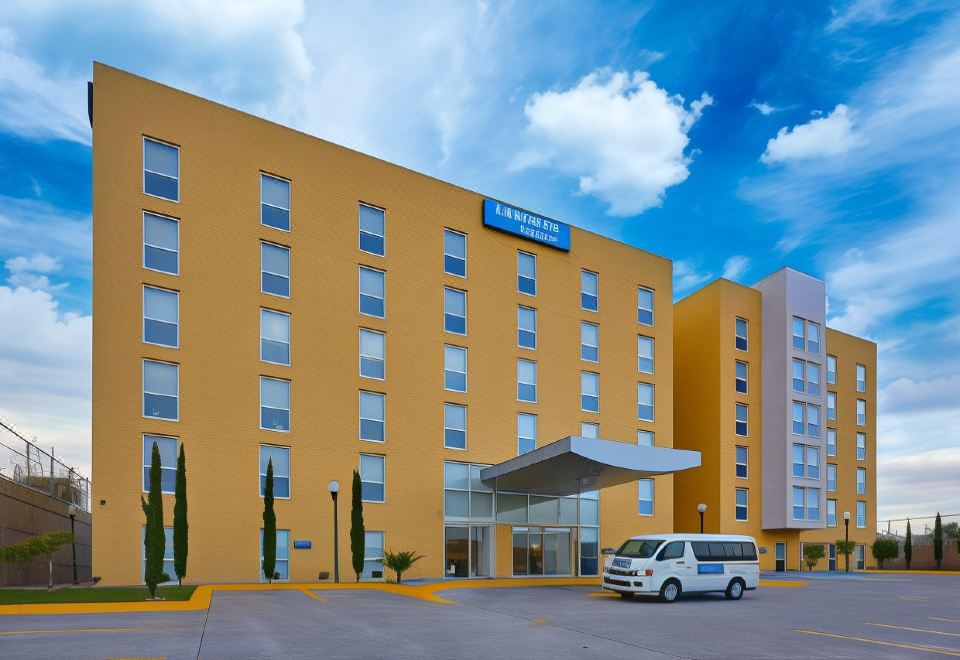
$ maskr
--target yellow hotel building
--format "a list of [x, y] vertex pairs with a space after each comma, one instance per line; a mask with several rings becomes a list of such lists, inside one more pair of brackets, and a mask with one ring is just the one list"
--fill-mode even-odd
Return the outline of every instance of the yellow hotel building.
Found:
[[[729, 310], [748, 319], [759, 343], [762, 310], [757, 290], [719, 281], [673, 307], [671, 261], [101, 64], [95, 64], [90, 104], [94, 144], [93, 562], [105, 585], [142, 582], [144, 516], [140, 506], [153, 443], [162, 455], [165, 524], [172, 525], [175, 456], [181, 444], [186, 452], [190, 528], [189, 583], [260, 581], [262, 491], [267, 460], [274, 464], [280, 578], [307, 582], [334, 571], [332, 480], [339, 481], [339, 573], [352, 580], [349, 543], [350, 478], [359, 469], [363, 484], [366, 557], [363, 579], [383, 579], [382, 550], [414, 550], [423, 555], [409, 578], [597, 575], [601, 549], [637, 534], [696, 529], [688, 507], [708, 503], [708, 530], [741, 531], [734, 515], [724, 411], [737, 394], [726, 388], [727, 325], [719, 307], [695, 329], [690, 301], [723, 286], [743, 297]], [[837, 334], [838, 494], [841, 509], [863, 498], [867, 521], [858, 539], [875, 526], [875, 346]], [[790, 520], [772, 532], [761, 519], [760, 391], [751, 391], [751, 522], [743, 530], [770, 546], [786, 537], [790, 553], [798, 541]], [[867, 495], [853, 495], [854, 467], [854, 397], [867, 400]], [[646, 466], [632, 471], [599, 460], [622, 450]], [[853, 360], [868, 367], [867, 395], [853, 389]], [[717, 341], [709, 372], [693, 363], [713, 334]], [[828, 542], [824, 503], [822, 520], [799, 538]], [[760, 343], [748, 350], [760, 370]], [[173, 575], [170, 530], [166, 571]], [[528, 492], [511, 485], [539, 484]]]

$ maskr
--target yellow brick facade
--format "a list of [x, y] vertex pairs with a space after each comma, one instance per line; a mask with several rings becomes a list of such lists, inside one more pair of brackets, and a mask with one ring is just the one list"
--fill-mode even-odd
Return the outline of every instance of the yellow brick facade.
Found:
[[[362, 452], [386, 455], [385, 504], [365, 504], [365, 528], [384, 532], [386, 548], [425, 554], [408, 577], [439, 577], [444, 574], [443, 461], [496, 463], [517, 455], [517, 411], [537, 414], [537, 446], [580, 432], [581, 421], [600, 422], [600, 437], [634, 443], [639, 429], [655, 431], [658, 445], [670, 446], [673, 435], [673, 323], [671, 261], [573, 227], [569, 253], [483, 227], [481, 195], [105, 66], [95, 65], [93, 91], [94, 185], [93, 507], [94, 513], [94, 572], [106, 584], [137, 584], [141, 579], [142, 434], [177, 436], [186, 450], [190, 522], [189, 582], [257, 582], [262, 505], [258, 487], [259, 446], [266, 443], [290, 447], [291, 498], [276, 501], [277, 526], [295, 539], [311, 539], [311, 550], [290, 550], [290, 580], [311, 581], [332, 568], [332, 507], [326, 484], [336, 478], [340, 483], [340, 575], [349, 580], [349, 484]], [[639, 516], [636, 482], [604, 490], [600, 498], [600, 546], [617, 545], [629, 535], [673, 530], [673, 477], [657, 478], [655, 516]], [[146, 284], [179, 291], [180, 348], [171, 349], [142, 342], [142, 286]], [[142, 268], [142, 212], [156, 212], [180, 220], [180, 276]], [[179, 363], [179, 422], [149, 419], [142, 416], [142, 359]], [[143, 194], [142, 142], [145, 135], [179, 146], [180, 202]], [[291, 428], [288, 434], [259, 429], [259, 376], [291, 381]], [[291, 313], [291, 367], [259, 360], [259, 309]], [[260, 293], [260, 241], [275, 242], [291, 248], [291, 297], [286, 299]], [[283, 232], [260, 224], [260, 172], [291, 180], [291, 231]], [[358, 440], [358, 394], [362, 389], [386, 394], [386, 442], [375, 443]], [[361, 326], [386, 332], [386, 380], [374, 381], [359, 377], [358, 332]], [[358, 205], [362, 202], [386, 209], [385, 257], [358, 250]], [[369, 266], [386, 272], [385, 320], [359, 314], [358, 267]], [[468, 291], [468, 336], [443, 332], [443, 286]], [[468, 393], [443, 390], [443, 344], [468, 348]], [[443, 448], [443, 402], [467, 404], [467, 450]], [[443, 273], [443, 228], [467, 234], [467, 278]], [[538, 404], [517, 403], [517, 357], [538, 361]], [[517, 305], [538, 309], [538, 345], [534, 351], [517, 348]], [[537, 255], [537, 297], [517, 293], [517, 250]], [[580, 371], [600, 373], [600, 414], [580, 412]], [[600, 364], [580, 360], [580, 320], [600, 325]], [[583, 311], [579, 301], [581, 268], [599, 272], [599, 312]], [[511, 575], [510, 526], [496, 525], [495, 575]], [[656, 385], [655, 423], [637, 422], [637, 382]], [[637, 334], [655, 338], [655, 376], [637, 373]], [[655, 326], [637, 323], [637, 286], [655, 290]], [[172, 524], [173, 496], [163, 497], [167, 525]]]

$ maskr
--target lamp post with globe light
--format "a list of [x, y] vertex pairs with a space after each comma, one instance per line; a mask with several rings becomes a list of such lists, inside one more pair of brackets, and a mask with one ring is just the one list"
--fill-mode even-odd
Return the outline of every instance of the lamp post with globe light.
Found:
[[335, 583], [339, 583], [339, 568], [338, 537], [338, 515], [337, 498], [339, 490], [339, 482], [336, 480], [331, 480], [327, 486], [332, 498], [334, 507], [334, 523], [333, 538], [334, 560], [334, 573]]
[[707, 509], [707, 505], [704, 503], [700, 503], [697, 508], [699, 513], [700, 519], [700, 533], [703, 534], [704, 532], [704, 514]]

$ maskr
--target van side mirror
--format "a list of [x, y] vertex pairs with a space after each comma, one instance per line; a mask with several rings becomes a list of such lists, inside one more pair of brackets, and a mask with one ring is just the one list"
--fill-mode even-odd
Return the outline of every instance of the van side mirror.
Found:
[[765, 547], [762, 546], [758, 548], [759, 555], [760, 554], [766, 554], [768, 551], [769, 550]]
[[606, 548], [602, 548], [600, 552], [601, 552], [602, 555], [614, 555], [616, 552], [615, 548], [607, 547]]

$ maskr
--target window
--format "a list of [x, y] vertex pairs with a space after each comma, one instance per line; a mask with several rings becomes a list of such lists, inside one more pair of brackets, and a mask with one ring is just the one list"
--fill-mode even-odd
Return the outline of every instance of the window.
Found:
[[467, 267], [467, 238], [465, 234], [448, 229], [444, 229], [444, 272], [453, 275], [461, 277], [466, 277]]
[[290, 298], [290, 248], [269, 243], [261, 242], [261, 292], [272, 295]]
[[827, 527], [837, 527], [837, 517], [836, 513], [837, 505], [837, 500], [832, 499], [828, 499], [827, 502], [827, 522], [826, 520]]
[[827, 432], [826, 447], [827, 456], [836, 456], [836, 430], [831, 428], [827, 428]]
[[526, 453], [536, 448], [536, 415], [522, 413], [518, 413], [517, 420], [518, 448], [518, 455]]
[[639, 446], [651, 447], [655, 446], [655, 437], [654, 432], [645, 430], [637, 430], [637, 442]]
[[807, 379], [807, 393], [816, 396], [820, 396], [820, 365], [812, 362], [806, 363]]
[[744, 436], [748, 435], [748, 408], [747, 404], [735, 403], [735, 435]]
[[[165, 545], [163, 559], [163, 572], [166, 573], [171, 577], [171, 581], [163, 584], [176, 584], [176, 575], [174, 563], [173, 527], [164, 527]], [[141, 528], [141, 549], [142, 556], [141, 569], [141, 581], [146, 571], [146, 556], [145, 535], [146, 529], [144, 525]]]
[[597, 423], [581, 422], [580, 437], [596, 439], [599, 438], [599, 424]]
[[808, 321], [799, 317], [793, 317], [792, 325], [793, 347], [799, 350], [805, 350], [812, 353], [820, 353], [820, 325], [811, 321]]
[[820, 519], [820, 493], [819, 489], [813, 488], [807, 488], [805, 493], [806, 497], [806, 514], [807, 520], [816, 521]]
[[175, 364], [148, 360], [143, 360], [143, 417], [162, 419], [178, 421], [179, 382], [179, 365]]
[[812, 446], [806, 446], [806, 462], [807, 470], [806, 477], [812, 479], [820, 479], [820, 473], [819, 448]]
[[748, 448], [745, 446], [741, 446], [737, 445], [735, 449], [736, 466], [735, 473], [737, 478], [748, 478]]
[[856, 470], [856, 486], [858, 495], [862, 495], [866, 494], [866, 469], [858, 467]]
[[[273, 579], [285, 580], [289, 579], [289, 559], [290, 533], [288, 529], [276, 529], [276, 536], [275, 567], [275, 574]], [[262, 565], [263, 567], [263, 530], [261, 527], [260, 534], [260, 576], [262, 581], [264, 579]]]
[[587, 361], [594, 362], [598, 362], [599, 358], [599, 349], [598, 345], [599, 339], [599, 326], [595, 324], [585, 321], [581, 321], [581, 359]]
[[366, 502], [385, 502], [385, 457], [381, 455], [365, 454], [360, 454], [359, 472], [361, 481], [361, 499]]
[[290, 381], [271, 378], [260, 376], [260, 429], [276, 431], [290, 431]]
[[290, 315], [285, 313], [261, 309], [260, 328], [260, 357], [262, 361], [285, 365], [290, 365]]
[[792, 361], [792, 386], [794, 391], [801, 393], [805, 391], [804, 368], [804, 361], [799, 359], [794, 358]]
[[826, 367], [827, 373], [827, 384], [836, 384], [837, 374], [836, 375], [837, 365], [837, 358], [831, 355], [827, 355]]
[[152, 454], [153, 444], [157, 445], [160, 456], [161, 478], [161, 493], [174, 493], [178, 456], [178, 439], [174, 437], [151, 435], [144, 434], [143, 439], [143, 492], [149, 491], [150, 483], [150, 471], [152, 463]]
[[650, 288], [638, 287], [638, 323], [650, 326], [654, 326], [654, 293]]
[[533, 296], [537, 294], [536, 278], [537, 264], [535, 255], [526, 252], [518, 251], [517, 265], [518, 277], [517, 290], [521, 293]]
[[803, 435], [804, 431], [804, 403], [795, 401], [792, 404], [792, 432], [795, 434]]
[[837, 489], [837, 464], [827, 464], [827, 490], [830, 492], [835, 492]]
[[143, 142], [143, 166], [144, 170], [143, 187], [144, 193], [179, 203], [179, 148], [175, 146], [144, 137]]
[[744, 394], [748, 393], [748, 366], [746, 362], [736, 361], [735, 366], [735, 386], [736, 392]]
[[811, 353], [820, 353], [820, 325], [809, 320], [807, 323], [807, 351]]
[[467, 335], [467, 296], [466, 292], [444, 287], [444, 330], [451, 333], [463, 335]]
[[654, 373], [654, 339], [652, 338], [640, 335], [638, 338], [638, 371], [642, 373], [646, 373], [650, 374]]
[[804, 451], [804, 445], [800, 444], [793, 444], [792, 449], [792, 475], [795, 477], [805, 477]]
[[858, 461], [866, 461], [866, 434], [859, 431], [856, 435], [856, 455]]
[[834, 421], [837, 419], [836, 400], [836, 393], [828, 390], [827, 395], [827, 421]]
[[805, 321], [798, 317], [793, 317], [792, 324], [792, 334], [793, 348], [800, 350], [805, 350], [806, 346], [805, 339]]
[[467, 348], [444, 345], [444, 388], [451, 391], [467, 392]]
[[143, 268], [179, 276], [179, 222], [175, 219], [158, 215], [153, 213], [143, 212]]
[[536, 310], [518, 305], [518, 346], [524, 348], [535, 349], [537, 342], [537, 327]]
[[598, 311], [598, 274], [594, 272], [586, 270], [581, 270], [581, 308], [588, 311]]
[[290, 181], [262, 173], [261, 174], [261, 224], [285, 231], [290, 231]]
[[817, 437], [820, 435], [820, 410], [819, 406], [808, 404], [806, 405], [807, 421], [807, 435]]
[[444, 447], [451, 449], [466, 449], [466, 417], [467, 411], [466, 406], [454, 404], [444, 403]]
[[866, 401], [861, 399], [857, 399], [856, 406], [856, 424], [859, 426], [864, 426], [866, 423]]
[[360, 375], [363, 377], [381, 380], [385, 378], [385, 333], [360, 328], [359, 335]]
[[800, 487], [793, 487], [792, 492], [792, 515], [793, 519], [802, 520], [804, 519], [804, 489]]
[[861, 392], [866, 392], [866, 366], [858, 363], [856, 366], [856, 391]]
[[[465, 521], [470, 520], [492, 522], [494, 517], [493, 489], [482, 483], [480, 474], [485, 465], [451, 462], [444, 462], [444, 520]], [[524, 515], [527, 501], [524, 501]], [[511, 494], [506, 497], [518, 497]]]
[[359, 270], [359, 309], [361, 314], [381, 318], [385, 317], [385, 272], [361, 266]]
[[666, 544], [657, 556], [657, 560], [659, 561], [675, 559], [683, 559], [685, 552], [685, 542], [681, 541], [674, 541]]
[[792, 510], [794, 519], [816, 521], [820, 519], [820, 491], [816, 488], [793, 487]]
[[654, 498], [655, 492], [654, 479], [638, 479], [639, 489], [639, 514], [642, 516], [654, 516]]
[[866, 528], [866, 501], [856, 501], [856, 526], [859, 528]]
[[143, 342], [175, 348], [179, 348], [179, 292], [147, 286], [143, 286]]
[[638, 419], [644, 421], [654, 421], [654, 385], [646, 383], [638, 383]]
[[748, 350], [748, 320], [739, 317], [735, 319], [735, 346], [737, 350], [745, 351]]
[[364, 204], [359, 204], [358, 210], [359, 236], [359, 249], [364, 252], [380, 256], [385, 256], [385, 210]]
[[711, 561], [757, 561], [757, 549], [754, 543], [750, 542], [691, 542], [691, 546], [697, 560], [702, 562]]
[[384, 532], [380, 531], [365, 531], [364, 536], [364, 563], [361, 575], [361, 579], [383, 579]]
[[748, 521], [748, 489], [744, 488], [737, 488], [735, 493], [736, 497], [735, 506], [735, 519], [738, 521]]
[[518, 359], [517, 364], [517, 374], [518, 386], [517, 397], [519, 401], [530, 402], [537, 402], [537, 364], [533, 361]]
[[599, 374], [588, 372], [581, 372], [581, 410], [589, 412], [599, 412]]
[[262, 498], [265, 493], [268, 463], [272, 464], [274, 496], [278, 498], [290, 498], [290, 448], [270, 445], [260, 445], [259, 474], [259, 493]]
[[385, 395], [366, 391], [360, 391], [360, 440], [380, 442], [385, 442]]

